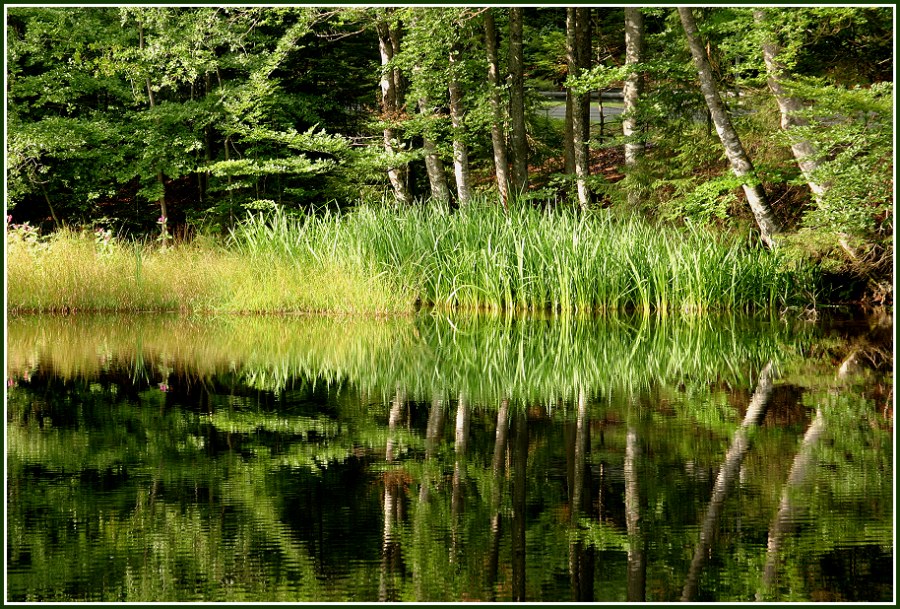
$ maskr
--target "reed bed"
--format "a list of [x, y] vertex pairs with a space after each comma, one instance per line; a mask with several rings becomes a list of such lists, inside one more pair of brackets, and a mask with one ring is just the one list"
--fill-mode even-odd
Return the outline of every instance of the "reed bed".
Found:
[[811, 301], [816, 281], [811, 269], [791, 265], [778, 251], [768, 251], [733, 236], [697, 228], [659, 227], [637, 217], [618, 218], [604, 210], [540, 209], [525, 207], [506, 212], [485, 200], [458, 210], [435, 204], [407, 207], [361, 206], [349, 212], [294, 216], [282, 212], [251, 216], [235, 228], [224, 243], [206, 239], [163, 249], [152, 243], [116, 242], [102, 244], [86, 234], [63, 230], [35, 244], [7, 236], [8, 306], [10, 311], [163, 311], [396, 313], [412, 311], [417, 305], [446, 309], [494, 311], [579, 312], [635, 311], [649, 313], [770, 310]]
[[343, 215], [310, 216], [292, 219], [282, 214], [250, 218], [231, 235], [234, 245], [251, 256], [267, 250], [273, 255], [338, 257], [379, 277], [388, 277], [402, 296], [436, 308], [507, 311], [603, 312], [608, 311], [683, 312], [771, 310], [810, 301], [816, 285], [812, 268], [792, 267], [780, 253], [769, 251], [736, 237], [699, 228], [659, 227], [637, 217], [618, 218], [605, 210], [582, 212], [566, 208], [549, 209], [519, 208], [506, 213], [497, 205], [482, 201], [458, 210], [435, 204], [399, 209], [383, 206], [365, 206]]

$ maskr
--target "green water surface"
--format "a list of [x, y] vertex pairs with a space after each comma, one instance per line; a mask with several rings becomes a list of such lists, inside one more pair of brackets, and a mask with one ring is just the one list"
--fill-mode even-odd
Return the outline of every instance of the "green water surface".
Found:
[[777, 319], [616, 317], [598, 319], [484, 317], [425, 313], [405, 318], [90, 316], [10, 318], [6, 371], [7, 601], [780, 601], [890, 601], [893, 597], [893, 401], [891, 329], [869, 322], [851, 324]]

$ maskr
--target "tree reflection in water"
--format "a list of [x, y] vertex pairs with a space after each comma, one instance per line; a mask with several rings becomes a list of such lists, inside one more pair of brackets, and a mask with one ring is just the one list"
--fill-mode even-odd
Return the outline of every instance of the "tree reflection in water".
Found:
[[[851, 358], [858, 345], [848, 331], [762, 320], [530, 319], [443, 318], [436, 315], [411, 320], [43, 318], [12, 319], [9, 327], [7, 417], [9, 592], [10, 600], [171, 601], [510, 601], [671, 601], [683, 597], [707, 600], [884, 599], [892, 594], [892, 422], [887, 404], [893, 360], [872, 349]], [[740, 514], [740, 528], [734, 528], [728, 514]], [[745, 417], [738, 415], [755, 385]]]

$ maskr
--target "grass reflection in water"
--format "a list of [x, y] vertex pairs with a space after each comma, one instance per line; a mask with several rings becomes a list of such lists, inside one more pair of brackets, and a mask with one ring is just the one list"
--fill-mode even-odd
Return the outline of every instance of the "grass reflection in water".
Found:
[[818, 328], [742, 318], [537, 318], [422, 315], [411, 318], [237, 317], [22, 317], [8, 321], [7, 385], [9, 600], [208, 601], [673, 600], [881, 600], [892, 595], [892, 419], [877, 388], [889, 382], [889, 363], [873, 363], [841, 375], [835, 365], [860, 348]]

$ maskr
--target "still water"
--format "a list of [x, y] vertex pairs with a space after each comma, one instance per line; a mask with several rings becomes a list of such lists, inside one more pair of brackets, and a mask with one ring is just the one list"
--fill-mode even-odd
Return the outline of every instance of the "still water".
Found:
[[132, 316], [21, 317], [8, 320], [6, 429], [7, 451], [7, 601], [64, 601], [889, 601], [894, 597], [893, 506], [893, 363], [890, 324], [735, 318], [655, 318], [551, 319], [424, 314], [400, 319]]

